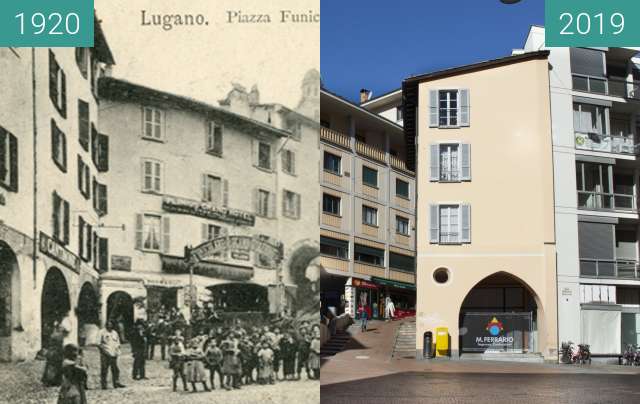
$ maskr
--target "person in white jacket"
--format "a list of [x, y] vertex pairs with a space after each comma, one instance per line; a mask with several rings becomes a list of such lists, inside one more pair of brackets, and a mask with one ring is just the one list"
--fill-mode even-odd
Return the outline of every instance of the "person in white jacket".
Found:
[[395, 307], [393, 302], [389, 296], [386, 297], [385, 306], [385, 319], [387, 319], [387, 321], [391, 319], [395, 316]]

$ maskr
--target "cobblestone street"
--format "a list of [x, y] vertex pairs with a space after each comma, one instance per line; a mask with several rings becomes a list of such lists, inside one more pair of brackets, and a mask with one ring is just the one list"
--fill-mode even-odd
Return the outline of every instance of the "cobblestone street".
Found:
[[[131, 380], [132, 359], [130, 354], [125, 352], [120, 359], [121, 382], [128, 387], [121, 389], [100, 390], [99, 377], [99, 358], [96, 348], [88, 348], [85, 352], [85, 359], [90, 367], [88, 402], [92, 404], [101, 403], [173, 403], [199, 403], [224, 402], [228, 404], [243, 403], [318, 403], [320, 399], [319, 394], [319, 382], [315, 380], [306, 380], [303, 373], [303, 381], [294, 381], [280, 382], [271, 386], [246, 385], [242, 389], [232, 391], [220, 390], [218, 384], [213, 392], [203, 392], [200, 385], [198, 393], [184, 392], [179, 389], [177, 393], [172, 392], [171, 372], [166, 361], [155, 360], [147, 362], [147, 376], [150, 380], [136, 381]], [[58, 392], [56, 387], [45, 388], [40, 381], [45, 361], [28, 361], [20, 363], [0, 363], [0, 403], [56, 403]]]

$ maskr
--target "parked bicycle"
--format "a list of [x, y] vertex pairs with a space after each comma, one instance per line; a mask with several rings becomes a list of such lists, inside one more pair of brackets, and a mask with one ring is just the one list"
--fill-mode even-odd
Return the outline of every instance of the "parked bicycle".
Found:
[[629, 366], [640, 366], [640, 349], [638, 345], [632, 344], [627, 344], [625, 351], [623, 353], [623, 364]]
[[567, 364], [591, 364], [591, 359], [590, 346], [587, 344], [575, 344], [570, 341], [566, 342], [563, 342], [561, 346], [561, 362]]

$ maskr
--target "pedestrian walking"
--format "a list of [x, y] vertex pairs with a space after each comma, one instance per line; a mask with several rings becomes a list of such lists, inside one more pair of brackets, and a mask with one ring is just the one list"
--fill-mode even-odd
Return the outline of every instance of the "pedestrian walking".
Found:
[[147, 345], [146, 328], [144, 323], [141, 319], [137, 319], [130, 340], [133, 357], [134, 358], [132, 372], [132, 379], [135, 380], [147, 379], [145, 370], [147, 353]]
[[107, 378], [109, 370], [111, 371], [112, 379], [114, 388], [123, 388], [125, 386], [119, 382], [119, 371], [117, 359], [120, 354], [120, 339], [113, 320], [108, 320], [105, 329], [101, 330], [99, 347], [100, 351], [101, 376], [101, 385], [102, 389], [107, 389]]
[[67, 344], [63, 349], [62, 379], [57, 404], [87, 404], [86, 393], [85, 391], [87, 379], [87, 369], [78, 363], [79, 351], [78, 347], [74, 344]]
[[358, 309], [358, 313], [360, 317], [361, 321], [361, 329], [362, 333], [367, 331], [368, 317], [369, 316], [367, 308], [365, 304], [361, 304]]

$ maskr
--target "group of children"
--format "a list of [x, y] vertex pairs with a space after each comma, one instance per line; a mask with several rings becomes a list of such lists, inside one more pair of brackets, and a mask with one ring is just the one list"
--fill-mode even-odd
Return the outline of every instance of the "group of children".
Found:
[[[241, 385], [258, 384], [273, 384], [278, 380], [300, 380], [303, 369], [308, 379], [319, 379], [320, 363], [320, 332], [318, 324], [312, 326], [307, 322], [302, 322], [297, 329], [288, 329], [282, 333], [279, 328], [270, 326], [245, 328], [240, 327], [226, 328], [211, 328], [207, 335], [203, 331], [186, 342], [179, 329], [172, 335], [169, 350], [170, 360], [169, 365], [173, 372], [173, 390], [177, 391], [177, 381], [181, 380], [184, 390], [188, 391], [188, 382], [194, 392], [198, 391], [196, 385], [201, 384], [205, 392], [215, 389], [214, 379], [217, 373], [219, 388], [230, 389], [239, 389]], [[282, 378], [279, 377], [282, 368]]]

